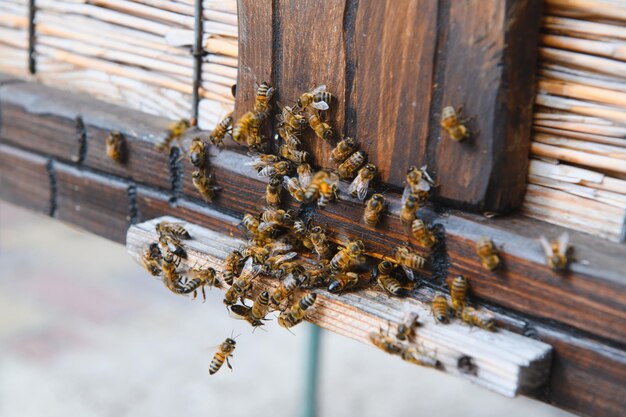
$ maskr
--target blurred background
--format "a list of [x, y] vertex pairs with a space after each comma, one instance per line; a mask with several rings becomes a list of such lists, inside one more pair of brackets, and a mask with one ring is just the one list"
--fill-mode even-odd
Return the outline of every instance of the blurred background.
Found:
[[[94, 416], [189, 416], [212, 415], [239, 416], [292, 416], [300, 414], [304, 387], [308, 323], [297, 326], [292, 335], [272, 322], [253, 334], [247, 324], [231, 319], [221, 301], [221, 292], [209, 291], [206, 303], [171, 294], [157, 279], [151, 277], [127, 255], [124, 247], [0, 201], [0, 382], [0, 416], [12, 417], [85, 415]], [[323, 331], [321, 343], [319, 386], [319, 416], [413, 416], [418, 415], [455, 416], [567, 416], [571, 414], [527, 398], [509, 399], [440, 372], [409, 365], [374, 348]], [[232, 363], [234, 372], [225, 367], [209, 378], [208, 365], [216, 348], [232, 332], [240, 334]]]

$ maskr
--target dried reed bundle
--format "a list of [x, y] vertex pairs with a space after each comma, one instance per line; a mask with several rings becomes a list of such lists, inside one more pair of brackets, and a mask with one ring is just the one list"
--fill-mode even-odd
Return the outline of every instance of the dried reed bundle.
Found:
[[28, 75], [28, 64], [29, 60], [28, 55], [28, 4], [27, 0], [0, 1], [0, 72], [10, 73], [15, 75], [24, 77]]

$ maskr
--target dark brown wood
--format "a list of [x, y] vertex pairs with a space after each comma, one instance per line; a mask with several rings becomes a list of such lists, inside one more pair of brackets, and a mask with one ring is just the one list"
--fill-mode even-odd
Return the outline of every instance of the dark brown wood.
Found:
[[[478, 211], [508, 211], [520, 205], [525, 190], [533, 89], [533, 82], [541, 8], [541, 0], [507, 1], [494, 0], [461, 2], [447, 1], [416, 1], [400, 6], [393, 1], [345, 0], [325, 2], [323, 8], [315, 1], [282, 0], [273, 3], [272, 73], [279, 103], [289, 104], [313, 85], [325, 84], [337, 98], [329, 115], [336, 132], [356, 136], [372, 162], [380, 167], [382, 181], [402, 188], [406, 171], [410, 165], [428, 165], [438, 178], [437, 198], [450, 205]], [[267, 54], [269, 2], [261, 6], [252, 1], [240, 0], [240, 33], [264, 33], [258, 37], [239, 37], [240, 50], [248, 51], [258, 49]], [[441, 110], [448, 105], [457, 107], [465, 104], [464, 115], [474, 118], [467, 125], [475, 132], [472, 138], [461, 143], [451, 141], [439, 126]], [[268, 58], [254, 71], [259, 58], [258, 54], [240, 54], [240, 68], [245, 68], [245, 78], [259, 81], [268, 74]], [[306, 149], [312, 152], [313, 162], [319, 166], [328, 166], [329, 145], [317, 139], [309, 132], [303, 136]], [[252, 107], [254, 96], [241, 90], [251, 85], [241, 83], [236, 105], [239, 113]], [[251, 17], [245, 16], [248, 10], [256, 14]]]
[[41, 213], [50, 214], [52, 209], [51, 204], [51, 189], [47, 166], [49, 161], [43, 157], [4, 145], [0, 144], [0, 197], [7, 201]]

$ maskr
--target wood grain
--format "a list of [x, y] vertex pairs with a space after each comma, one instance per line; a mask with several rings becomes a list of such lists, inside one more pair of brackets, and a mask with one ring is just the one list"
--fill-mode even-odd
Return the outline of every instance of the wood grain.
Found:
[[51, 191], [50, 182], [47, 170], [48, 160], [43, 157], [0, 144], [0, 197], [4, 200], [40, 213], [51, 214]]

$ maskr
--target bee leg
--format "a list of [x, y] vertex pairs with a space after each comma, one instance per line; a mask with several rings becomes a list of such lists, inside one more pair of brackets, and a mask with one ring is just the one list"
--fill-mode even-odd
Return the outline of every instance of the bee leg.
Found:
[[205, 288], [206, 287], [202, 286], [201, 293], [202, 291], [203, 303], [206, 302], [206, 297]]
[[[233, 369], [231, 365], [228, 357], [227, 356], [226, 361], [227, 365], [230, 370], [232, 371]], [[233, 356], [232, 353], [231, 356]]]
[[194, 290], [193, 293], [193, 299], [195, 300], [197, 296], [197, 290]]

